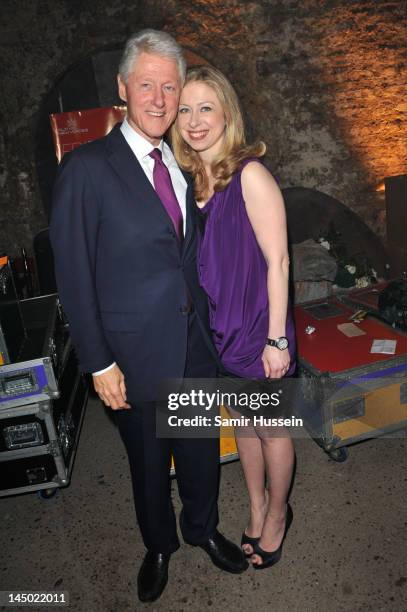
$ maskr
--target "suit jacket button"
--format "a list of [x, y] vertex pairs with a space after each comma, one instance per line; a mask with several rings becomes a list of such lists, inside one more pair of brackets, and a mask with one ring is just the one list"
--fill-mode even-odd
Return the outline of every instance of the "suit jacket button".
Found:
[[189, 313], [190, 315], [191, 310], [190, 306], [187, 304], [183, 305], [181, 305], [179, 309], [182, 315], [187, 316]]

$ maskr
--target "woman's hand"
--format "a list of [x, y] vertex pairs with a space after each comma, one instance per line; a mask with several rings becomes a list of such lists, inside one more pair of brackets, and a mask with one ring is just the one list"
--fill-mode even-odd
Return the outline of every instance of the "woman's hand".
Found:
[[290, 357], [288, 349], [282, 351], [278, 348], [266, 345], [262, 354], [262, 360], [266, 378], [282, 378], [287, 372], [290, 366]]

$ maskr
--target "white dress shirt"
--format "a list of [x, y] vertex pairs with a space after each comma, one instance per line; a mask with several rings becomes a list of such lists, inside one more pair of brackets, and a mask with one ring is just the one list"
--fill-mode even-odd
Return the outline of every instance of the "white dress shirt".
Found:
[[[160, 149], [162, 156], [162, 160], [167, 167], [169, 171], [174, 190], [181, 209], [183, 220], [183, 231], [185, 236], [186, 226], [186, 198], [187, 184], [169, 146], [162, 140], [156, 148], [151, 143], [135, 131], [129, 124], [126, 117], [123, 122], [120, 129], [124, 137], [141, 166], [146, 176], [154, 188], [153, 176], [153, 172], [155, 161], [150, 155], [154, 148]], [[92, 374], [97, 376], [106, 372], [117, 364], [114, 362], [106, 368]]]
[[156, 148], [160, 149], [162, 156], [162, 160], [167, 167], [169, 171], [174, 190], [182, 212], [183, 220], [183, 230], [185, 236], [186, 222], [186, 198], [187, 184], [169, 146], [163, 140], [155, 147], [133, 129], [125, 119], [120, 128], [123, 135], [133, 152], [150, 182], [154, 188], [153, 177], [153, 172], [155, 161], [149, 154]]

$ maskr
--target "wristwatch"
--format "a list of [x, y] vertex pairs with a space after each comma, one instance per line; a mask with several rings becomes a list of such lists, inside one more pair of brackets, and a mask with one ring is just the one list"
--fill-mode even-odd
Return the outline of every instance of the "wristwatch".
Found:
[[276, 339], [267, 338], [267, 345], [278, 348], [280, 351], [287, 349], [289, 344], [288, 339], [285, 337], [280, 337]]

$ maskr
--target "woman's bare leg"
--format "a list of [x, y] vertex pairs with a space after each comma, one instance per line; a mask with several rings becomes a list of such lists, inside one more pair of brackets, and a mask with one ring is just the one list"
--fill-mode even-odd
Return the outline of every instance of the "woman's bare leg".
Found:
[[[252, 425], [235, 427], [235, 434], [236, 442], [250, 500], [250, 519], [245, 532], [249, 537], [260, 537], [262, 531], [267, 505], [267, 498], [265, 486], [265, 479], [266, 473], [262, 447], [262, 443]], [[228, 411], [233, 419], [241, 416], [238, 412], [228, 407]], [[252, 545], [246, 544], [242, 547], [248, 554], [252, 553]]]
[[[291, 482], [294, 462], [294, 446], [287, 430], [282, 428], [278, 430], [265, 427], [256, 428], [256, 433], [260, 438], [263, 457], [267, 476], [269, 495], [268, 504], [259, 545], [265, 551], [274, 551], [280, 546], [284, 533], [285, 525], [287, 497]], [[253, 563], [263, 563], [260, 555], [253, 555], [251, 559]]]

